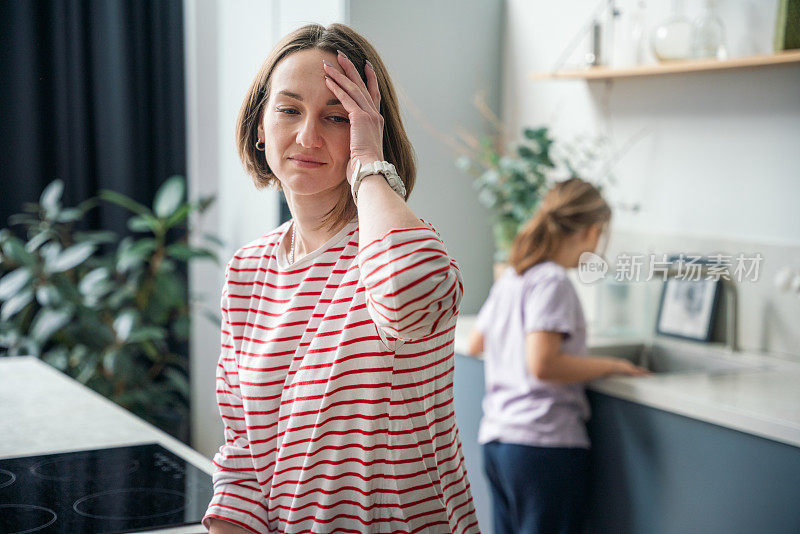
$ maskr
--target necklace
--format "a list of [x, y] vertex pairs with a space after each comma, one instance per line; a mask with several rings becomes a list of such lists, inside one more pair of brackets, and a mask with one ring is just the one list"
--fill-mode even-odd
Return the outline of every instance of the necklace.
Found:
[[293, 265], [294, 261], [295, 253], [294, 254], [295, 247], [294, 242], [295, 244], [295, 231], [296, 229], [293, 223], [292, 227], [292, 231], [290, 249], [290, 259], [289, 263]]

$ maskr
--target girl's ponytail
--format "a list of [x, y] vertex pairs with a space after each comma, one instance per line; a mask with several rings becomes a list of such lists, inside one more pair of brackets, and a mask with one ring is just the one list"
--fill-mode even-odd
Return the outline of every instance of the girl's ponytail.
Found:
[[556, 251], [561, 241], [566, 237], [598, 223], [607, 223], [611, 217], [611, 210], [595, 186], [579, 178], [571, 178], [553, 186], [544, 197], [541, 207], [534, 217], [523, 226], [514, 239], [509, 256], [509, 263], [520, 275], [533, 266], [550, 258]]

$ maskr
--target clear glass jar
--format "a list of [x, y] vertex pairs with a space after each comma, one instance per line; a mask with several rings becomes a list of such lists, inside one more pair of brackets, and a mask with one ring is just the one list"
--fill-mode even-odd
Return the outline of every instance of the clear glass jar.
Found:
[[662, 62], [688, 59], [692, 57], [692, 22], [684, 15], [684, 5], [682, 0], [673, 0], [671, 17], [655, 27], [651, 36], [651, 47], [656, 58]]
[[706, 0], [703, 14], [694, 21], [692, 33], [692, 53], [694, 58], [714, 58], [719, 60], [723, 60], [727, 59], [727, 50], [725, 44], [725, 30], [723, 22], [717, 14], [716, 9], [716, 2], [713, 0]]

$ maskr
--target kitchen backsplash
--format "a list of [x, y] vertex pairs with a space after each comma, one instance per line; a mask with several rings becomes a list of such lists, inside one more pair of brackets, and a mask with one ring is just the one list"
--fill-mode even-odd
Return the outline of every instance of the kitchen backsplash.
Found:
[[[579, 281], [576, 272], [572, 272], [573, 280], [583, 302], [589, 328], [596, 334], [649, 336], [654, 329], [661, 288], [660, 280], [615, 283], [613, 279], [619, 255], [642, 256], [647, 264], [648, 255], [677, 254], [681, 253], [702, 255], [721, 254], [735, 257], [741, 254], [749, 260], [748, 267], [758, 264], [758, 274], [755, 278], [752, 272], [740, 281], [735, 282], [738, 295], [738, 342], [740, 350], [766, 351], [788, 359], [800, 361], [800, 300], [796, 293], [784, 292], [775, 285], [776, 274], [786, 265], [800, 269], [800, 246], [726, 239], [676, 235], [657, 235], [613, 230], [604, 256], [610, 265], [604, 281], [585, 284]], [[725, 340], [725, 300], [720, 305], [714, 329], [714, 341]], [[647, 277], [644, 268], [641, 281]], [[758, 253], [761, 257], [761, 261], [754, 259]]]

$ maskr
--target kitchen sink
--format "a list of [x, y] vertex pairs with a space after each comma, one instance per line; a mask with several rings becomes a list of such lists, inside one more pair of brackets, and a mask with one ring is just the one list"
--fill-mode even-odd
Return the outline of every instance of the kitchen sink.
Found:
[[722, 346], [710, 345], [699, 345], [698, 343], [679, 340], [656, 338], [653, 342], [645, 343], [616, 344], [596, 346], [589, 350], [589, 354], [612, 356], [626, 359], [655, 373], [662, 374], [694, 373], [713, 374], [762, 369], [767, 366], [749, 361], [745, 354], [739, 352], [731, 353]]

